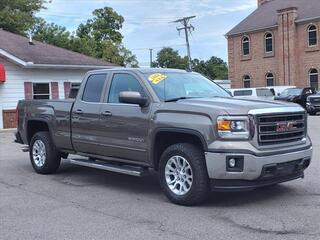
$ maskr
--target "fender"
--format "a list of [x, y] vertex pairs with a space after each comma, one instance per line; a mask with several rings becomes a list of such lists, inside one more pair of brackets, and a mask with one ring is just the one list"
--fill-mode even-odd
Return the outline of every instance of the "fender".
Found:
[[200, 140], [204, 151], [208, 151], [208, 147], [206, 142], [203, 136], [199, 131], [191, 129], [183, 128], [170, 127], [168, 128], [158, 128], [154, 130], [151, 134], [151, 143], [149, 155], [150, 162], [154, 167], [155, 165], [154, 152], [155, 144], [155, 140], [158, 133], [165, 132], [179, 133], [183, 133], [195, 136], [196, 137]]

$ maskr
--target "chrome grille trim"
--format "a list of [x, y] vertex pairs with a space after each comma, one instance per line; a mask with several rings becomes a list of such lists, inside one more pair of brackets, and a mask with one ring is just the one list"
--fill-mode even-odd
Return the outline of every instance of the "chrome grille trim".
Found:
[[[306, 135], [306, 125], [307, 127], [305, 113], [300, 111], [301, 112], [289, 113], [283, 113], [257, 116], [258, 146], [268, 146], [278, 144], [292, 143], [303, 140]], [[282, 126], [280, 125], [284, 126], [284, 129], [278, 129]]]

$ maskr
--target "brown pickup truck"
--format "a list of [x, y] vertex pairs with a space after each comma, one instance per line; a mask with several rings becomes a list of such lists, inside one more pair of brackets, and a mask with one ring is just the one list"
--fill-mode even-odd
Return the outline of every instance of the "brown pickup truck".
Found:
[[307, 134], [307, 116], [305, 110], [296, 104], [262, 100], [236, 99], [232, 97], [222, 88], [199, 74], [180, 70], [158, 69], [115, 69], [89, 72], [85, 77], [75, 100], [42, 100], [20, 101], [18, 105], [18, 130], [16, 134], [17, 142], [28, 145], [32, 165], [36, 172], [43, 174], [54, 173], [59, 167], [61, 158], [67, 159], [69, 154], [79, 155], [79, 158], [69, 158], [70, 163], [137, 176], [142, 176], [157, 171], [162, 189], [171, 201], [178, 204], [191, 205], [197, 204], [205, 200], [211, 190], [218, 191], [235, 191], [252, 189], [284, 182], [304, 177], [304, 171], [310, 164], [312, 153], [312, 144]]

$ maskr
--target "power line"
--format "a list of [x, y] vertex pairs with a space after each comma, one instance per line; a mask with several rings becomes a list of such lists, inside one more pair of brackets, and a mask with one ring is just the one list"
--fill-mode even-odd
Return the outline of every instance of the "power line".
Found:
[[139, 51], [153, 49], [153, 50], [158, 49], [160, 49], [168, 47], [181, 47], [186, 45], [184, 44], [174, 44], [176, 45], [172, 45], [158, 46], [149, 47], [141, 48], [135, 48], [130, 50], [135, 51]]
[[188, 60], [188, 67], [190, 71], [192, 71], [191, 54], [189, 39], [189, 34], [191, 34], [192, 30], [193, 32], [195, 28], [190, 23], [189, 25], [190, 20], [196, 17], [197, 16], [188, 16], [190, 17], [185, 17], [177, 20], [172, 23], [180, 23], [184, 26], [177, 29], [180, 35], [180, 31], [184, 30], [185, 34], [187, 48]]

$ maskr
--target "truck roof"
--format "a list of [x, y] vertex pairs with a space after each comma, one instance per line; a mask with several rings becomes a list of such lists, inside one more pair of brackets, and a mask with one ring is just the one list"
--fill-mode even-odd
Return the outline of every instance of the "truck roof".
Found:
[[130, 72], [137, 72], [137, 71], [143, 74], [147, 73], [158, 72], [176, 72], [185, 73], [188, 71], [179, 69], [160, 68], [111, 68], [113, 69], [109, 69], [93, 70], [88, 73], [100, 73], [112, 71], [117, 70], [125, 71]]

